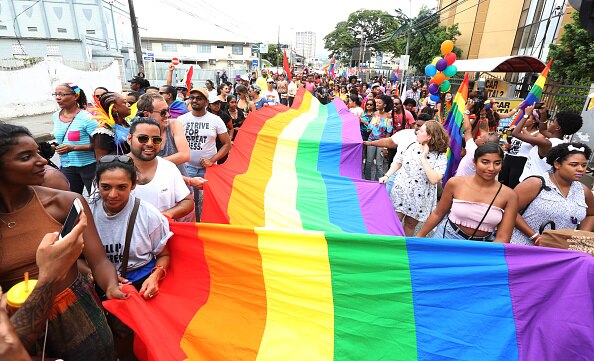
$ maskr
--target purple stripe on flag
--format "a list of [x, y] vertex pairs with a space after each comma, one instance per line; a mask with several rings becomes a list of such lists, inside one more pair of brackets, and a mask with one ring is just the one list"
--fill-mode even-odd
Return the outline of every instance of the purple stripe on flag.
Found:
[[350, 112], [342, 100], [338, 99], [334, 99], [333, 103], [338, 113], [342, 120], [342, 147], [340, 159], [340, 175], [352, 178], [361, 179], [362, 164], [361, 159], [363, 145], [361, 136], [358, 117], [354, 114]]
[[520, 360], [550, 360], [561, 361], [592, 360], [594, 353], [594, 298], [592, 294], [594, 287], [594, 257], [584, 253], [573, 251], [512, 245], [506, 245], [506, 256], [509, 272], [509, 284], [516, 326]]
[[363, 180], [352, 180], [356, 187], [363, 220], [365, 224], [369, 234], [391, 235], [404, 236], [403, 228], [394, 211], [393, 205], [386, 193], [386, 188], [384, 184]]

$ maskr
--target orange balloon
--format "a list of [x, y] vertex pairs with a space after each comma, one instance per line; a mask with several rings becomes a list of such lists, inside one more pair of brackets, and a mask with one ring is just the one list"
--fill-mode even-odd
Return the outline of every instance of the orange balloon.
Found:
[[450, 40], [445, 40], [441, 45], [441, 50], [442, 54], [446, 55], [452, 51], [454, 47], [454, 43]]
[[446, 76], [441, 72], [437, 72], [433, 79], [436, 84], [440, 84], [444, 81], [446, 80]]

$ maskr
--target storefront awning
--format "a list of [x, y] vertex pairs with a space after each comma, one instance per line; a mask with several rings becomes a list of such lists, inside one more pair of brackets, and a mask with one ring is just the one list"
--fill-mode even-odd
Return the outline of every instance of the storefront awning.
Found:
[[463, 60], [456, 60], [455, 65], [459, 72], [533, 72], [540, 73], [545, 68], [545, 64], [538, 59], [530, 56], [507, 56], [503, 57], [477, 59]]

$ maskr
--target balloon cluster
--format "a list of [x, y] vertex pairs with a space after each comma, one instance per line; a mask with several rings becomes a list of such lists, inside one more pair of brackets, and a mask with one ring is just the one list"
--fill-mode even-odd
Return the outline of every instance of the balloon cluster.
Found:
[[450, 40], [446, 40], [441, 45], [441, 51], [444, 57], [435, 57], [432, 62], [425, 67], [425, 72], [427, 76], [432, 77], [428, 90], [430, 94], [430, 99], [435, 102], [440, 102], [440, 92], [446, 92], [450, 90], [451, 86], [449, 79], [457, 73], [457, 69], [454, 63], [456, 60], [456, 54], [452, 52], [455, 44]]

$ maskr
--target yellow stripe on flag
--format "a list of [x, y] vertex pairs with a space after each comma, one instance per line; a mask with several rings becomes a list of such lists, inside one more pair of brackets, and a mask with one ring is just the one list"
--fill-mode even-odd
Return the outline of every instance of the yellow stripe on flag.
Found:
[[322, 232], [307, 231], [299, 234], [256, 228], [258, 239], [267, 298], [267, 320], [257, 360], [293, 361], [312, 360], [332, 360], [334, 356], [334, 312], [331, 275], [326, 241]]

